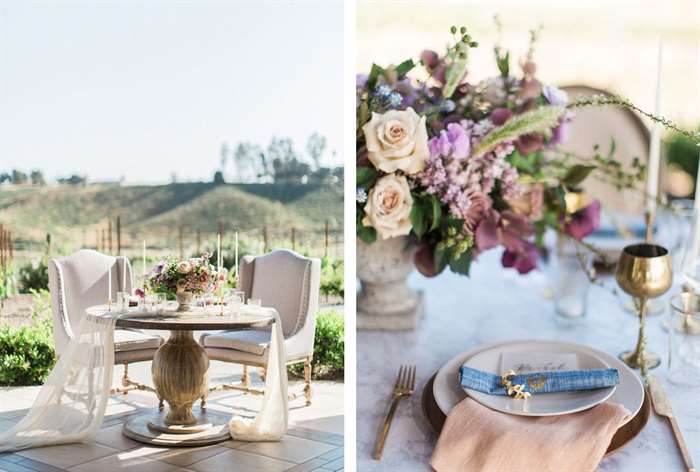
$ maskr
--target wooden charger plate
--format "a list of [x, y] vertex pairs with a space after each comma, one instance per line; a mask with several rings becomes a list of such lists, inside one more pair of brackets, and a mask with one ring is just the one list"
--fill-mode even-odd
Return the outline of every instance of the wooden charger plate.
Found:
[[[618, 450], [628, 443], [640, 433], [647, 423], [651, 412], [651, 404], [648, 393], [645, 391], [644, 400], [639, 411], [631, 420], [617, 430], [605, 454], [608, 455]], [[446, 417], [436, 403], [433, 392], [433, 385], [436, 374], [434, 374], [427, 383], [423, 389], [421, 403], [423, 413], [434, 432], [439, 434], [444, 424]]]

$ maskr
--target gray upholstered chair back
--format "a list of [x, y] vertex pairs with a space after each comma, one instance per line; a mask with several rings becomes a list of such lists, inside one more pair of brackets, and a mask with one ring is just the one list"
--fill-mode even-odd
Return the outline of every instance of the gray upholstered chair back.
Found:
[[132, 271], [128, 258], [108, 256], [93, 250], [81, 250], [71, 255], [60, 258], [54, 258], [49, 261], [48, 273], [53, 315], [54, 337], [56, 351], [59, 356], [75, 333], [87, 307], [107, 302], [108, 296], [108, 274], [111, 270], [112, 300], [116, 301], [118, 291], [132, 292]]
[[[607, 154], [612, 137], [616, 144], [615, 157], [622, 163], [624, 168], [629, 170], [633, 159], [637, 157], [645, 164], [649, 153], [649, 130], [637, 114], [625, 108], [609, 107], [597, 108], [589, 107], [574, 109], [574, 119], [569, 125], [568, 139], [561, 146], [564, 150], [580, 156], [592, 157], [595, 152], [592, 147], [599, 144], [601, 153]], [[584, 188], [589, 195], [594, 196], [603, 202], [607, 210], [629, 214], [642, 214], [644, 201], [637, 192], [619, 191], [610, 185], [589, 177], [584, 184]], [[561, 87], [569, 94], [570, 100], [582, 95], [609, 94], [605, 91], [582, 85]]]
[[300, 334], [306, 338], [310, 336], [310, 346], [312, 347], [315, 328], [315, 317], [319, 303], [320, 277], [320, 260], [304, 257], [292, 251], [280, 249], [259, 257], [245, 256], [240, 262], [240, 288], [245, 292], [246, 298], [261, 299], [263, 305], [274, 307], [280, 315], [285, 339]]

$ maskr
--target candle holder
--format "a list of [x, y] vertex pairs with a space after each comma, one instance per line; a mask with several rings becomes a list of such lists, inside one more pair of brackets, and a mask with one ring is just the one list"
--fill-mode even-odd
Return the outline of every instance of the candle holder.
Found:
[[619, 355], [620, 359], [633, 368], [640, 368], [643, 377], [646, 377], [648, 369], [657, 367], [660, 363], [660, 359], [658, 355], [646, 352], [645, 321], [648, 300], [661, 296], [670, 289], [673, 279], [671, 261], [668, 250], [662, 246], [646, 243], [625, 246], [618, 262], [615, 276], [618, 284], [622, 290], [635, 298], [640, 323], [636, 348], [632, 351], [625, 351]]

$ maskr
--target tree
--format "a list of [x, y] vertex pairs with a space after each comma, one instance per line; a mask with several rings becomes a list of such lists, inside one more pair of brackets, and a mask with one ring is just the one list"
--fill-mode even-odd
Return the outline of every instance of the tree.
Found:
[[62, 185], [79, 186], [84, 186], [87, 182], [87, 177], [76, 175], [78, 174], [74, 174], [69, 177], [65, 178], [57, 178], [57, 182]]
[[28, 178], [27, 174], [22, 171], [17, 169], [13, 169], [12, 172], [12, 177], [11, 179], [13, 184], [17, 185], [27, 183], [28, 179]]
[[35, 169], [31, 171], [30, 176], [31, 181], [33, 185], [41, 185], [41, 186], [45, 185], [45, 180], [43, 174], [40, 170]]
[[216, 186], [217, 185], [225, 184], [225, 180], [224, 177], [223, 172], [219, 170], [214, 173], [214, 177], [213, 182]]
[[4, 173], [0, 174], [0, 184], [4, 183], [5, 182], [11, 183], [12, 179], [12, 178], [11, 174], [7, 172], [2, 172]]
[[234, 177], [237, 182], [253, 182], [259, 179], [260, 177], [268, 174], [262, 148], [257, 144], [246, 142], [241, 142], [236, 147], [233, 154], [233, 161], [235, 169], [234, 173]]
[[307, 152], [311, 158], [315, 165], [315, 169], [318, 170], [321, 168], [321, 159], [326, 147], [327, 142], [325, 137], [316, 132], [309, 136], [306, 147]]

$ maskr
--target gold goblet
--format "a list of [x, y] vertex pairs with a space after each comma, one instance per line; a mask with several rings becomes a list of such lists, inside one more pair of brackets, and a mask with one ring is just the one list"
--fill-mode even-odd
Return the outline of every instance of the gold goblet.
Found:
[[645, 323], [645, 318], [648, 300], [660, 296], [669, 290], [673, 281], [671, 260], [667, 249], [654, 244], [642, 243], [625, 247], [618, 261], [616, 271], [616, 281], [623, 291], [635, 298], [640, 320], [639, 332], [636, 350], [621, 353], [619, 357], [631, 367], [640, 369], [643, 376], [646, 376], [647, 369], [656, 367], [661, 363], [658, 355], [646, 352]]

